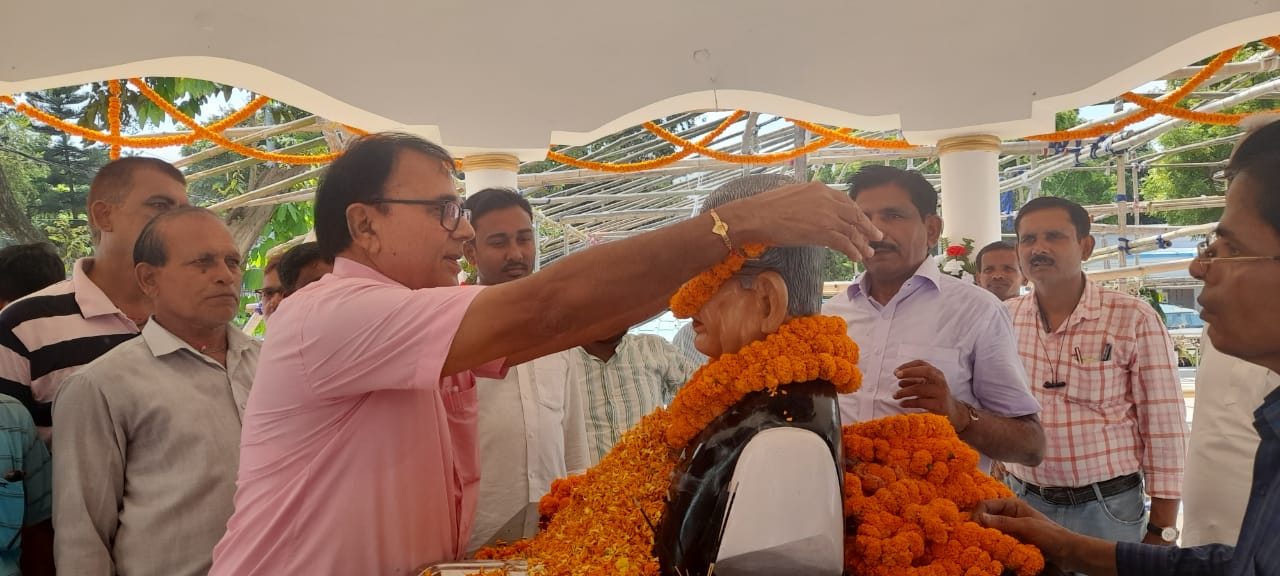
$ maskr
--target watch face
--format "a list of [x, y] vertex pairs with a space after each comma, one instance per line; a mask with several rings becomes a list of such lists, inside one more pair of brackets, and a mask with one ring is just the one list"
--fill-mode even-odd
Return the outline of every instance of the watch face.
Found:
[[1169, 542], [1173, 542], [1177, 539], [1178, 535], [1178, 531], [1173, 527], [1163, 528], [1161, 532], [1161, 537], [1163, 541]]

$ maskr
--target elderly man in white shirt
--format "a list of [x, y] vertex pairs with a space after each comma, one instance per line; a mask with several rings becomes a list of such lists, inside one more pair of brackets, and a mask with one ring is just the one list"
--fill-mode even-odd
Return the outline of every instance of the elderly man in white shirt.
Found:
[[1261, 438], [1253, 426], [1253, 411], [1271, 391], [1280, 386], [1280, 376], [1266, 368], [1219, 352], [1209, 341], [1207, 327], [1201, 338], [1201, 357], [1196, 376], [1196, 402], [1189, 442], [1182, 494], [1184, 521], [1180, 544], [1187, 547], [1215, 543], [1234, 545], [1238, 538], [1250, 492], [1255, 456]]
[[[479, 411], [478, 433], [481, 469], [480, 488], [476, 516], [468, 548], [468, 554], [497, 539], [512, 540], [531, 535], [537, 521], [536, 503], [549, 489], [553, 479], [584, 472], [589, 465], [582, 399], [577, 387], [567, 385], [568, 364], [565, 351], [512, 367], [504, 379], [477, 378]], [[476, 268], [480, 285], [495, 285], [522, 278], [533, 272], [537, 243], [530, 204], [514, 190], [492, 188], [479, 191], [465, 200], [476, 236], [464, 245], [464, 257]]]

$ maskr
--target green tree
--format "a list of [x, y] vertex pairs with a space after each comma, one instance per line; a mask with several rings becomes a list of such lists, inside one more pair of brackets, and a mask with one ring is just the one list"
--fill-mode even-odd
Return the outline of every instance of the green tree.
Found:
[[[103, 146], [90, 143], [74, 143], [69, 135], [53, 127], [42, 125], [33, 125], [31, 129], [50, 137], [50, 143], [41, 156], [50, 163], [50, 173], [46, 180], [55, 194], [42, 198], [38, 209], [43, 212], [83, 211], [87, 200], [88, 188], [96, 171], [109, 160], [108, 150]], [[90, 100], [90, 94], [81, 87], [65, 87], [26, 94], [27, 100], [32, 104], [59, 118], [70, 118], [78, 116], [80, 111]]]
[[[1177, 152], [1160, 159], [1152, 165], [1143, 187], [1144, 195], [1150, 199], [1196, 198], [1202, 196], [1222, 196], [1225, 192], [1225, 185], [1214, 180], [1214, 174], [1224, 166], [1233, 148], [1231, 142], [1209, 146], [1197, 147]], [[1238, 133], [1240, 129], [1234, 126], [1222, 126], [1199, 124], [1184, 124], [1160, 136], [1157, 140], [1160, 149], [1167, 150], [1185, 147]], [[1206, 208], [1174, 211], [1162, 214], [1171, 224], [1190, 225], [1214, 222], [1221, 218], [1222, 208]], [[1270, 71], [1251, 75], [1245, 78], [1228, 78], [1202, 88], [1207, 91], [1245, 88], [1276, 78], [1280, 72]], [[1223, 109], [1223, 113], [1245, 113], [1276, 109], [1278, 102], [1273, 98], [1261, 98]], [[1268, 48], [1255, 41], [1245, 46], [1234, 59], [1240, 61]], [[1200, 100], [1188, 99], [1179, 103], [1178, 107], [1191, 108], [1199, 104]], [[1206, 166], [1173, 166], [1162, 169], [1161, 164], [1211, 164]], [[1181, 82], [1170, 81], [1170, 89]]]
[[[173, 77], [147, 77], [142, 81], [164, 100], [173, 104], [182, 113], [193, 118], [200, 112], [202, 106], [218, 95], [225, 99], [232, 95], [234, 87], [204, 80]], [[130, 86], [125, 79], [121, 79], [122, 130], [126, 126], [133, 130], [160, 126], [167, 116], [158, 106]], [[108, 81], [89, 84], [76, 89], [86, 91], [88, 95], [76, 123], [87, 128], [102, 129], [108, 125], [109, 94]]]
[[49, 173], [49, 165], [40, 157], [47, 144], [47, 137], [30, 130], [30, 123], [25, 116], [6, 111], [0, 111], [0, 244], [25, 243], [47, 240], [44, 231], [33, 223], [27, 207], [37, 202], [43, 190], [48, 185], [45, 181]]

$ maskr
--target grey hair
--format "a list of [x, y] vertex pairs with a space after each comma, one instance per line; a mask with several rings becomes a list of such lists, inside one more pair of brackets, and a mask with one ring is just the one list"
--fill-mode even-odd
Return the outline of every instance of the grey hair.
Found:
[[[824, 249], [816, 246], [774, 247], [768, 249], [757, 259], [748, 261], [743, 269], [772, 270], [779, 274], [787, 286], [788, 298], [788, 314], [797, 317], [817, 314], [821, 312], [823, 283], [821, 274], [824, 257]], [[733, 201], [754, 196], [779, 187], [797, 183], [791, 178], [777, 174], [755, 174], [737, 178], [726, 183], [707, 196], [699, 210], [700, 214]]]

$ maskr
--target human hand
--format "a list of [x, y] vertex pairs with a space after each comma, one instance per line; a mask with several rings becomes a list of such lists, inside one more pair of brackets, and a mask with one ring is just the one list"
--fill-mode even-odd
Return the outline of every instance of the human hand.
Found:
[[[1106, 563], [1106, 543], [1074, 533], [1056, 524], [1024, 501], [1016, 498], [981, 501], [972, 513], [972, 519], [982, 526], [996, 529], [1025, 543], [1033, 545], [1040, 549], [1047, 562], [1070, 572], [1081, 566], [1098, 566]], [[1114, 563], [1114, 544], [1110, 548], [1111, 559]], [[1086, 553], [1102, 558], [1085, 558]]]
[[812, 245], [827, 246], [845, 254], [855, 261], [861, 261], [875, 255], [869, 242], [882, 240], [883, 236], [871, 223], [865, 214], [849, 196], [820, 182], [811, 182], [788, 185], [748, 198], [729, 203], [717, 208], [717, 212], [729, 226], [729, 233], [735, 244], [760, 243], [777, 246], [803, 246]]
[[992, 462], [990, 476], [997, 481], [1003, 482], [1007, 475], [1007, 471], [1003, 463], [1003, 462], [993, 460]]
[[958, 433], [966, 428], [970, 422], [969, 414], [952, 396], [944, 374], [934, 366], [922, 360], [914, 360], [896, 368], [894, 374], [899, 380], [900, 389], [892, 396], [904, 408], [919, 408], [948, 418]]

